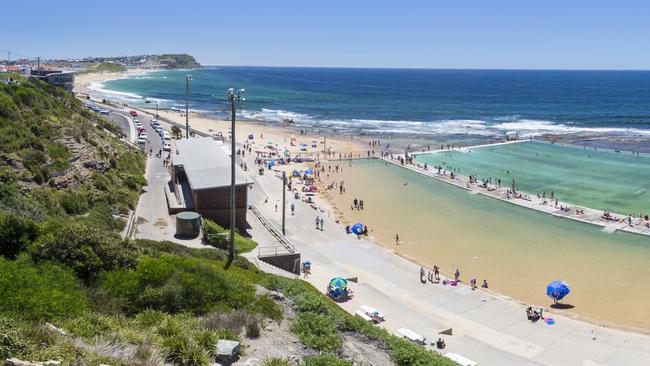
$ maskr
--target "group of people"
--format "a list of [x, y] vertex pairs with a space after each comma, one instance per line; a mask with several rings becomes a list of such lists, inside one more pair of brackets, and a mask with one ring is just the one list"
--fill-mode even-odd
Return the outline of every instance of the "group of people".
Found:
[[526, 309], [527, 319], [532, 322], [534, 323], [541, 319], [545, 319], [543, 317], [543, 310], [541, 307], [538, 311], [532, 308], [533, 307], [529, 307], [527, 308]]
[[364, 208], [364, 201], [356, 198], [354, 198], [353, 203], [351, 207], [352, 210], [363, 210]]
[[[423, 284], [428, 281], [435, 284], [441, 283], [440, 270], [438, 266], [434, 265], [432, 269], [427, 272], [425, 271], [424, 267], [421, 267], [420, 272], [420, 280]], [[442, 284], [445, 285], [457, 286], [461, 282], [460, 277], [461, 273], [457, 268], [454, 273], [454, 280], [446, 279], [442, 280]], [[473, 291], [478, 288], [478, 283], [475, 277], [470, 280], [470, 285]], [[489, 288], [487, 280], [484, 279], [481, 288]]]

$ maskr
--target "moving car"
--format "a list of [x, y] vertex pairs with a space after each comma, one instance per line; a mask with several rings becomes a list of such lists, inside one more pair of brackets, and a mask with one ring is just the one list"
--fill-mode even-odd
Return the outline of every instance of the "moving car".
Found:
[[137, 140], [138, 144], [145, 144], [147, 140], [146, 135], [142, 136], [143, 135], [139, 136]]
[[137, 117], [138, 115], [136, 111], [133, 110], [128, 113], [133, 117]]

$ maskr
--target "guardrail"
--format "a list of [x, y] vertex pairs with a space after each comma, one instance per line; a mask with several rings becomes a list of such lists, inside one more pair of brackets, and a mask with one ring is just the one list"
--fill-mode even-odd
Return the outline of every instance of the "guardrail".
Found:
[[[286, 251], [290, 253], [295, 253], [296, 251], [294, 246], [288, 241], [284, 235], [282, 235], [280, 231], [267, 220], [253, 204], [250, 204], [249, 207], [251, 211], [259, 220], [262, 224], [278, 241], [284, 249]], [[276, 248], [276, 254], [278, 253]]]

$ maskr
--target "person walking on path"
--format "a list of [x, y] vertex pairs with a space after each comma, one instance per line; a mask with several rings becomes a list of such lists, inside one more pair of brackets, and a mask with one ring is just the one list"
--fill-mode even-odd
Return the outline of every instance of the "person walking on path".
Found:
[[290, 208], [291, 206], [291, 214], [294, 215], [295, 211], [295, 205], [292, 201]]
[[317, 231], [319, 228], [320, 220], [318, 216], [317, 216], [315, 220], [316, 227]]
[[324, 221], [322, 217], [320, 219], [320, 230], [323, 231], [324, 229]]
[[455, 281], [459, 281], [460, 273], [458, 269], [456, 269], [454, 276], [455, 274]]

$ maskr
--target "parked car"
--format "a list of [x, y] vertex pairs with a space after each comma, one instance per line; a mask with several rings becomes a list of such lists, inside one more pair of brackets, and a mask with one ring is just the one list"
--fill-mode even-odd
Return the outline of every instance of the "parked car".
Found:
[[163, 151], [170, 151], [171, 149], [171, 142], [169, 141], [164, 141], [163, 144]]
[[138, 133], [146, 133], [146, 129], [141, 127], [139, 128], [137, 128]]
[[144, 136], [139, 136], [137, 140], [138, 143], [141, 144], [145, 144], [147, 140], [146, 135]]
[[157, 122], [157, 118], [156, 117], [152, 117], [151, 120], [152, 125], [154, 122]]
[[137, 117], [138, 115], [136, 111], [133, 110], [129, 112], [132, 117]]
[[99, 112], [100, 114], [108, 116], [109, 114], [109, 110], [104, 109], [100, 109]]
[[171, 139], [170, 134], [166, 131], [164, 131], [162, 136], [163, 140], [168, 141], [172, 140]]

